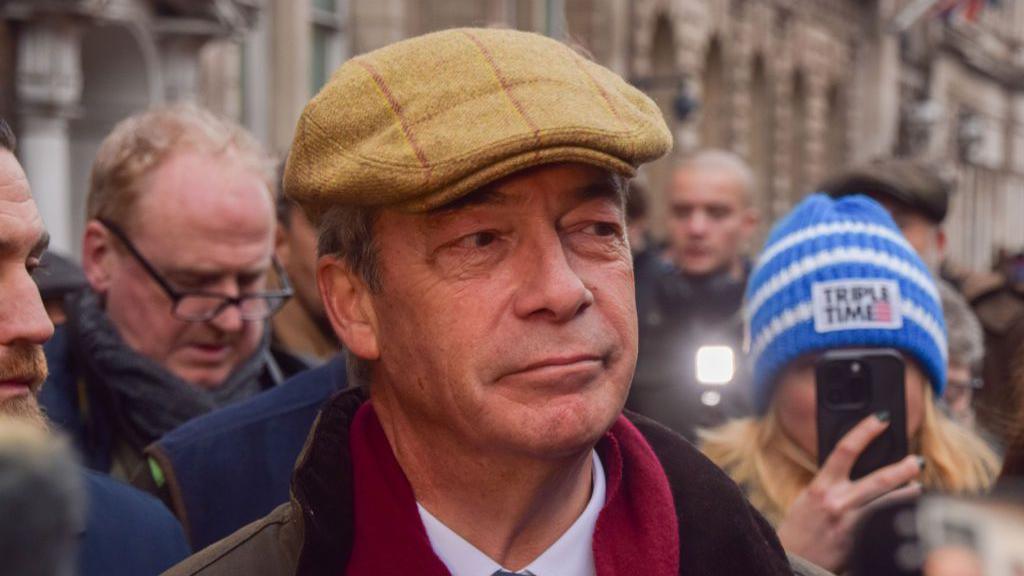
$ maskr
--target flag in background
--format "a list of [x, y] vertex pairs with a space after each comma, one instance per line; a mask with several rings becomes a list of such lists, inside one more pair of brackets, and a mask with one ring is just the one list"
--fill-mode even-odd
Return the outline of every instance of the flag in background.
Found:
[[1000, 0], [941, 0], [933, 6], [933, 12], [948, 22], [957, 16], [962, 14], [967, 21], [974, 22], [978, 19], [983, 9], [988, 6], [997, 6]]

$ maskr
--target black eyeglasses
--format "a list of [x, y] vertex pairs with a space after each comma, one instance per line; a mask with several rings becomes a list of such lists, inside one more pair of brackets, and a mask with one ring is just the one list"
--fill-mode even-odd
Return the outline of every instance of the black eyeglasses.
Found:
[[271, 258], [274, 269], [281, 283], [281, 290], [233, 296], [201, 291], [178, 291], [169, 282], [138, 250], [120, 227], [106, 219], [101, 218], [97, 220], [117, 237], [153, 280], [158, 284], [171, 300], [172, 306], [172, 313], [176, 318], [190, 322], [205, 322], [213, 319], [230, 306], [237, 306], [242, 319], [248, 321], [258, 321], [268, 318], [281, 308], [293, 294], [287, 275], [276, 258]]

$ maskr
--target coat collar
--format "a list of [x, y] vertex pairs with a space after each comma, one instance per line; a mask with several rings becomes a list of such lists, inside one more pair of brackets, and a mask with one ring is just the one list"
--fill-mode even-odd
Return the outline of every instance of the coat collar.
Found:
[[[335, 575], [345, 573], [353, 552], [356, 517], [354, 503], [355, 480], [351, 444], [351, 427], [357, 413], [368, 397], [364, 389], [348, 389], [335, 394], [322, 410], [299, 458], [292, 482], [293, 506], [302, 518], [303, 536], [296, 574], [303, 576]], [[608, 499], [595, 532], [595, 542], [602, 539], [605, 544], [595, 547], [596, 560], [609, 568], [604, 573], [627, 574], [640, 558], [635, 556], [637, 550], [652, 549], [652, 541], [661, 552], [647, 562], [664, 563], [656, 573], [675, 573], [679, 565], [679, 540], [671, 491], [658, 460], [641, 433], [624, 418], [620, 417], [596, 448], [607, 467], [608, 483]], [[635, 538], [603, 537], [609, 533], [619, 533], [622, 526]], [[631, 474], [623, 474], [624, 466], [632, 470]], [[659, 494], [661, 499], [652, 499], [651, 494]]]

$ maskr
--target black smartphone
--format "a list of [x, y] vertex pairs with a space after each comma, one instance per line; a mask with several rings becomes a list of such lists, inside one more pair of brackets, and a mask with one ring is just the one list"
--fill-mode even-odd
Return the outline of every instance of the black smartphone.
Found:
[[863, 452], [852, 469], [851, 479], [858, 479], [878, 469], [901, 460], [908, 455], [908, 442], [906, 434], [906, 406], [904, 380], [905, 364], [899, 352], [891, 349], [850, 349], [830, 351], [820, 356], [815, 366], [817, 406], [818, 455], [819, 465], [823, 464], [842, 437], [866, 417], [883, 411], [889, 414], [890, 424]]

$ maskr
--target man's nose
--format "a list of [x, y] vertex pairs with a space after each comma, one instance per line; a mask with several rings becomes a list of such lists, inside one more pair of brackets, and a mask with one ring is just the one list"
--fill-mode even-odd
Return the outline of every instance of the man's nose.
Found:
[[687, 219], [687, 231], [692, 235], [701, 236], [707, 233], [710, 223], [706, 214], [702, 211], [696, 211]]
[[53, 335], [54, 327], [46, 311], [36, 284], [27, 273], [19, 275], [7, 285], [0, 287], [0, 343], [5, 345], [21, 342], [37, 345], [42, 345]]
[[570, 262], [570, 258], [556, 232], [551, 235], [523, 250], [521, 259], [524, 264], [521, 275], [522, 279], [515, 300], [515, 312], [521, 317], [540, 316], [547, 317], [557, 322], [562, 322], [570, 320], [592, 304], [595, 296], [586, 286]]
[[[222, 307], [218, 314], [209, 320], [210, 324], [220, 331], [226, 333], [236, 333], [241, 331], [245, 324], [245, 320], [243, 320], [240, 305], [236, 303], [228, 303]], [[218, 291], [232, 297], [239, 297], [241, 290], [237, 283], [232, 280], [224, 285], [216, 287]]]
[[238, 304], [228, 304], [215, 316], [208, 322], [223, 333], [236, 333], [242, 330], [246, 321], [242, 319], [242, 314]]

